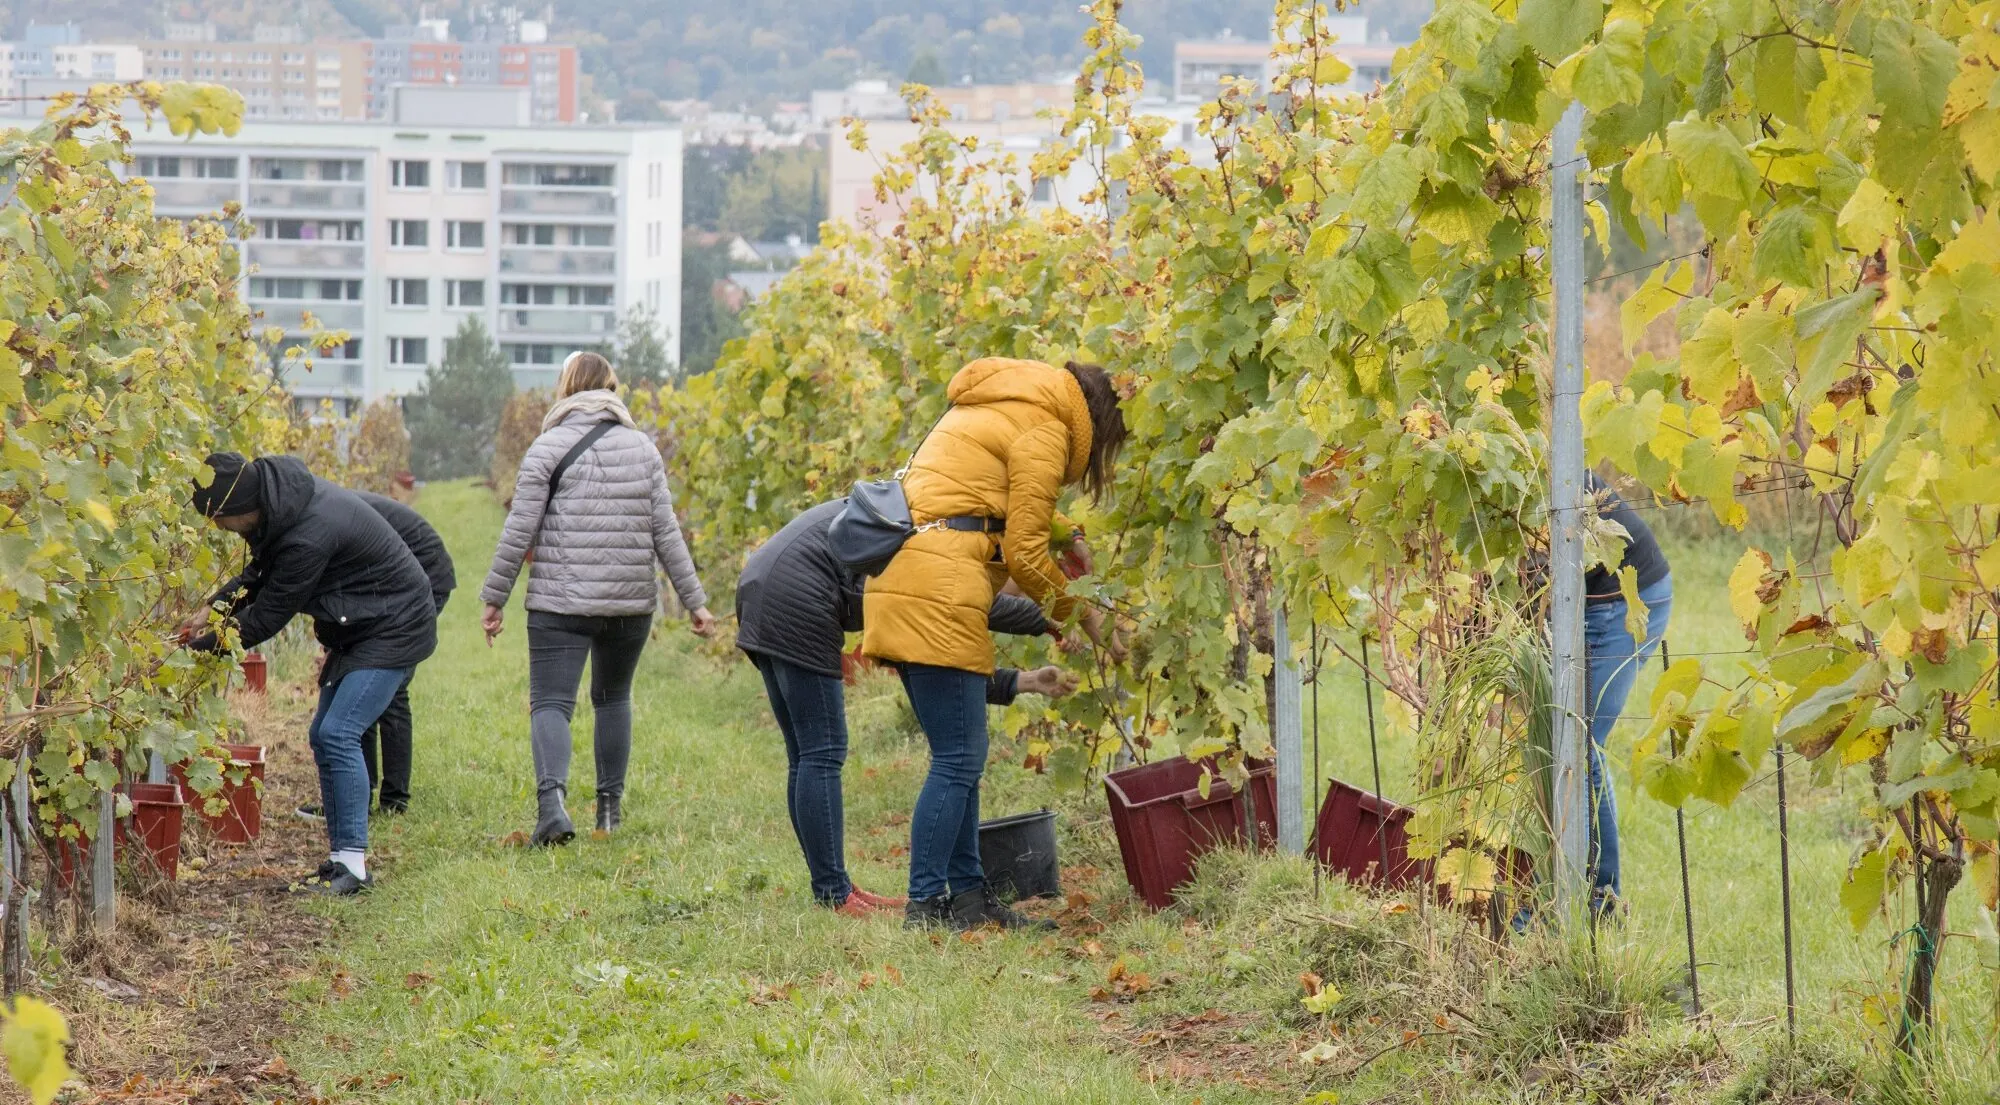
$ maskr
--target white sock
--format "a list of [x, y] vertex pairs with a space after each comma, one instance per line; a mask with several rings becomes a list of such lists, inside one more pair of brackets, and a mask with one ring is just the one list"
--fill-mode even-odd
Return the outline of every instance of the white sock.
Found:
[[344, 866], [358, 879], [366, 880], [366, 859], [365, 852], [360, 850], [342, 850], [334, 853], [331, 858]]

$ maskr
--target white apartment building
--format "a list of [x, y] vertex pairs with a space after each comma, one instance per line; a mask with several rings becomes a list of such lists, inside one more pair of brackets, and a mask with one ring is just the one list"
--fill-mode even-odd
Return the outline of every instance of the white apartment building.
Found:
[[569, 350], [609, 344], [625, 311], [644, 303], [662, 319], [669, 356], [679, 358], [682, 133], [670, 126], [619, 127], [446, 125], [406, 122], [247, 122], [236, 137], [197, 136], [191, 141], [134, 127], [132, 172], [152, 181], [160, 214], [180, 218], [213, 213], [228, 201], [240, 202], [257, 235], [244, 243], [246, 295], [265, 322], [302, 337], [301, 311], [310, 311], [326, 329], [347, 330], [350, 339], [335, 354], [316, 356], [313, 372], [287, 382], [299, 396], [353, 403], [414, 392], [466, 315], [479, 316], [510, 359], [520, 387], [549, 386]]

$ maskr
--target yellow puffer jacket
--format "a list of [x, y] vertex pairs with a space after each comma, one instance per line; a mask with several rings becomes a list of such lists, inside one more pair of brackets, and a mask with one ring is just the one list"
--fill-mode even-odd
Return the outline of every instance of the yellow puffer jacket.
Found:
[[882, 574], [868, 582], [864, 603], [863, 653], [879, 660], [918, 663], [988, 674], [994, 669], [994, 646], [986, 624], [994, 597], [1010, 575], [1027, 595], [1044, 604], [1057, 623], [1068, 621], [1073, 603], [1063, 595], [1067, 581], [1050, 555], [1051, 523], [1059, 491], [1083, 476], [1092, 440], [1092, 428], [1082, 390], [1069, 372], [1038, 361], [986, 358], [967, 364], [950, 382], [947, 394], [952, 406], [918, 450], [902, 483], [916, 524], [947, 517], [976, 516], [1006, 519], [1005, 536], [937, 529], [912, 535]]

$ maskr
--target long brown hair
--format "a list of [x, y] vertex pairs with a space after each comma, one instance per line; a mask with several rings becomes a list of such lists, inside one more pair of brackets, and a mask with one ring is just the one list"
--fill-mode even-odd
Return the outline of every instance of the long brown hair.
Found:
[[1093, 429], [1092, 442], [1081, 483], [1093, 501], [1102, 501], [1114, 482], [1114, 465], [1128, 435], [1120, 404], [1120, 398], [1108, 374], [1101, 366], [1070, 361], [1064, 367], [1075, 378], [1083, 393]]

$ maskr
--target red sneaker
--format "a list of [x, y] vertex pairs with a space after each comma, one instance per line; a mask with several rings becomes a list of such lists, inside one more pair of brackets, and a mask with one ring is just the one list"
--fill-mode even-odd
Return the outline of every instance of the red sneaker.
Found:
[[889, 897], [873, 894], [858, 887], [851, 887], [848, 901], [858, 900], [878, 909], [902, 910], [907, 904], [907, 898]]

